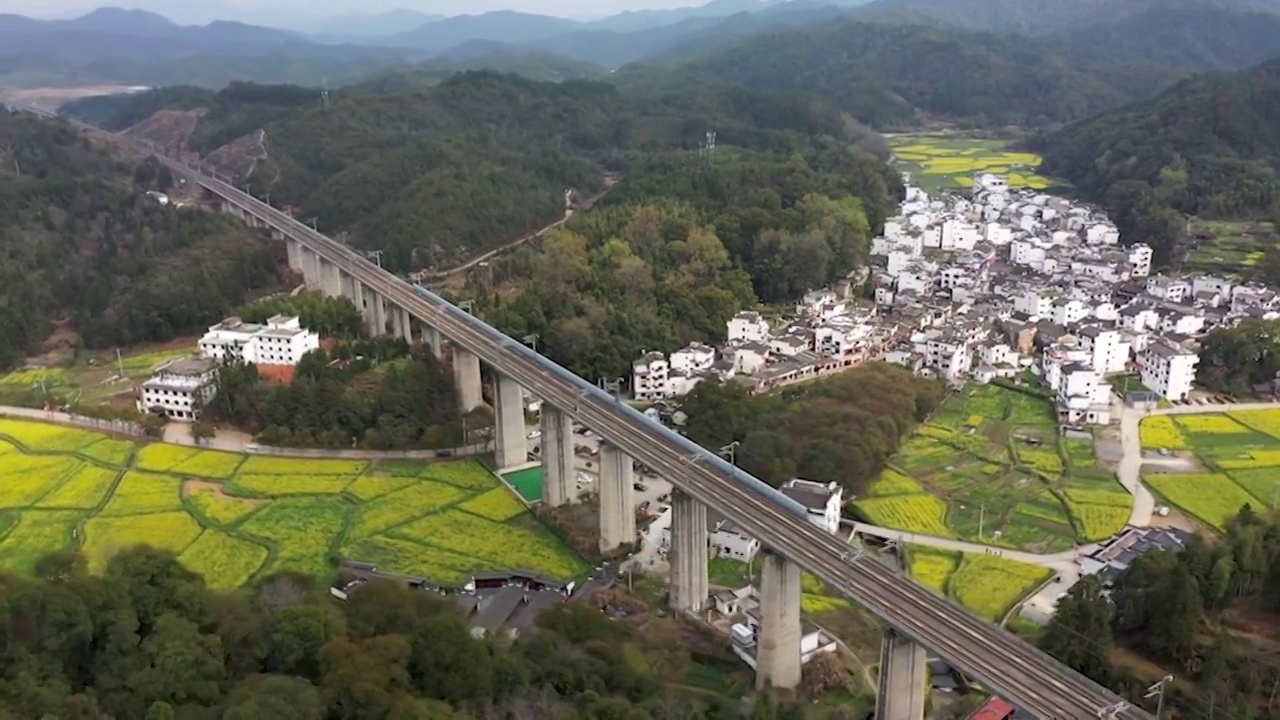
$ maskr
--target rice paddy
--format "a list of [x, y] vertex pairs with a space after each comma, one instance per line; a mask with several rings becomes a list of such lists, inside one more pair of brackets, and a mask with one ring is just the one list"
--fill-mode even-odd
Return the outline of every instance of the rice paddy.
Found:
[[962, 191], [972, 186], [972, 178], [975, 173], [983, 172], [1007, 176], [1010, 188], [1047, 189], [1055, 183], [1035, 172], [1042, 160], [1036, 154], [1009, 150], [1005, 141], [933, 135], [913, 135], [891, 138], [891, 145], [896, 163], [901, 170], [911, 173], [913, 183], [931, 194]]
[[0, 569], [31, 573], [41, 556], [74, 548], [84, 555], [92, 572], [102, 569], [116, 552], [142, 543], [170, 551], [215, 588], [236, 588], [283, 570], [329, 578], [338, 558], [374, 563], [384, 570], [416, 575], [443, 586], [459, 586], [480, 570], [528, 569], [569, 580], [586, 571], [585, 562], [528, 512], [525, 505], [484, 467], [470, 460], [436, 463], [397, 461], [383, 465], [362, 460], [312, 459], [252, 456], [155, 443], [142, 445], [97, 433], [38, 422], [0, 418]]

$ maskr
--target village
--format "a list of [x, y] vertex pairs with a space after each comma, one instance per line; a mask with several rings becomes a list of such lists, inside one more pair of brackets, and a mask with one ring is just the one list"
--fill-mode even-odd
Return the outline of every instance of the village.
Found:
[[648, 351], [633, 364], [633, 393], [636, 401], [655, 402], [679, 398], [705, 379], [744, 384], [756, 393], [838, 372], [873, 359], [908, 366], [918, 375], [939, 377], [956, 388], [971, 380], [984, 383], [1030, 371], [1055, 395], [1058, 418], [1065, 424], [1104, 425], [1111, 421], [1112, 377], [1132, 376], [1120, 394], [1133, 390], [1150, 394], [1139, 402], [1188, 402], [1199, 362], [1197, 337], [1245, 318], [1280, 318], [1280, 299], [1271, 287], [1202, 274], [1181, 276], [1151, 275], [1152, 249], [1144, 244], [1121, 246], [1119, 231], [1100, 208], [1033, 190], [1011, 189], [1003, 175], [976, 174], [970, 198], [955, 194], [933, 198], [909, 181], [899, 211], [872, 242], [867, 297], [857, 297], [851, 279], [806, 294], [791, 311], [771, 323], [760, 311], [742, 311], [727, 323], [727, 342], [718, 348], [696, 343], [666, 355]]

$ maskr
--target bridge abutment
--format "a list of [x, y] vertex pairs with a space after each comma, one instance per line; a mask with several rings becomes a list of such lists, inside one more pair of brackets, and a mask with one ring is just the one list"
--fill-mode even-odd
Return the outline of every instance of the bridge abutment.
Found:
[[801, 678], [801, 567], [774, 552], [765, 551], [760, 590], [761, 623], [757, 648], [756, 685], [758, 689], [774, 688], [793, 689], [799, 685]]
[[542, 503], [552, 507], [557, 507], [573, 501], [573, 490], [576, 486], [575, 458], [571, 419], [561, 411], [551, 407], [544, 402], [540, 415], [543, 476], [543, 488]]
[[635, 542], [636, 534], [635, 509], [632, 504], [634, 475], [632, 459], [620, 449], [607, 442], [601, 442], [600, 449], [599, 500], [600, 528], [599, 547], [604, 553], [613, 550], [622, 544]]
[[706, 506], [679, 489], [673, 489], [669, 555], [670, 563], [670, 587], [669, 604], [675, 612], [698, 612], [703, 608], [709, 595], [708, 580], [708, 535]]
[[459, 408], [462, 413], [468, 412], [482, 405], [483, 401], [479, 358], [473, 353], [453, 343], [452, 350], [452, 366], [459, 403]]
[[887, 628], [882, 636], [881, 656], [875, 720], [923, 720], [927, 696], [926, 685], [928, 674], [925, 648], [891, 628]]
[[505, 470], [522, 464], [526, 461], [528, 453], [525, 432], [523, 395], [521, 387], [515, 380], [499, 373], [495, 377], [493, 405], [495, 413], [495, 462], [499, 470]]

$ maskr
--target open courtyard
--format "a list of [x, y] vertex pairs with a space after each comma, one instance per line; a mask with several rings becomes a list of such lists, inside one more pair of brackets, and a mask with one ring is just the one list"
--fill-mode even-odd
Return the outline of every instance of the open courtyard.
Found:
[[42, 556], [59, 550], [79, 549], [93, 570], [100, 569], [115, 552], [140, 543], [176, 552], [181, 562], [216, 587], [239, 587], [276, 572], [295, 571], [327, 579], [335, 573], [337, 558], [373, 563], [381, 569], [420, 576], [442, 586], [460, 586], [477, 570], [529, 569], [565, 580], [583, 575], [588, 569], [584, 560], [568, 548], [483, 466], [470, 460], [440, 463], [251, 456], [158, 443], [137, 443], [89, 431], [24, 420], [0, 419], [0, 568], [29, 574]]
[[853, 505], [869, 523], [921, 534], [959, 539], [1039, 553], [1063, 552], [1076, 544], [1102, 540], [1118, 532], [1127, 522], [1133, 499], [1115, 480], [1113, 473], [1097, 465], [1090, 435], [1080, 433], [1060, 434], [1050, 402], [1035, 394], [992, 385], [971, 385], [949, 397], [937, 411], [910, 436], [882, 474]]

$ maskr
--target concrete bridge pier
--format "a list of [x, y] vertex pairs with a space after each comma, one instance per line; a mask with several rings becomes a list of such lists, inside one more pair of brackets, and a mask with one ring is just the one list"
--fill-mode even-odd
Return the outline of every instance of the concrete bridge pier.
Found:
[[373, 319], [375, 331], [374, 336], [381, 336], [387, 334], [387, 304], [385, 298], [380, 294], [375, 291], [371, 293], [373, 304]]
[[345, 273], [339, 269], [338, 273], [340, 282], [339, 285], [341, 297], [347, 298], [358, 311], [363, 312], [362, 299], [362, 289], [361, 284], [355, 277]]
[[926, 652], [924, 648], [891, 628], [886, 628], [882, 638], [880, 668], [875, 719], [880, 720], [924, 720], [927, 695], [926, 683], [928, 676]]
[[357, 308], [360, 309], [366, 333], [371, 337], [376, 337], [381, 334], [376, 308], [376, 304], [380, 299], [376, 292], [371, 288], [360, 283], [358, 283], [360, 300], [357, 304]]
[[428, 326], [424, 326], [422, 336], [424, 343], [430, 347], [434, 355], [439, 359], [443, 359], [444, 353], [441, 333], [435, 328]]
[[670, 589], [669, 604], [675, 612], [699, 612], [704, 606], [709, 596], [708, 579], [708, 535], [706, 506], [679, 489], [672, 489], [672, 499], [669, 558], [670, 562]]
[[573, 501], [576, 475], [575, 467], [574, 444], [571, 419], [561, 411], [551, 407], [544, 402], [540, 415], [543, 476], [543, 490], [542, 503], [552, 507], [557, 507]]
[[801, 678], [801, 570], [800, 566], [775, 553], [765, 550], [760, 589], [760, 605], [761, 621], [757, 649], [756, 684], [758, 689], [774, 688], [793, 689], [799, 685]]
[[289, 268], [296, 273], [303, 273], [303, 267], [302, 254], [304, 251], [300, 243], [289, 238], [286, 242], [287, 259]]
[[318, 254], [311, 251], [305, 248], [300, 248], [300, 254], [304, 283], [308, 290], [322, 289], [323, 285], [321, 275], [321, 265], [322, 261]]
[[399, 328], [399, 336], [411, 345], [414, 341], [413, 324], [413, 318], [407, 309], [396, 306], [393, 311], [400, 317]]
[[337, 265], [317, 256], [320, 265], [324, 295], [331, 297], [341, 297], [343, 294], [343, 274]]
[[493, 406], [495, 413], [495, 461], [498, 469], [503, 470], [523, 464], [526, 460], [528, 454], [525, 433], [523, 394], [521, 387], [516, 381], [502, 374], [497, 374], [494, 384]]
[[599, 499], [600, 529], [599, 548], [606, 553], [625, 543], [633, 543], [636, 538], [636, 518], [632, 499], [634, 478], [632, 459], [617, 447], [607, 442], [601, 442], [600, 449]]
[[454, 343], [452, 347], [452, 365], [456, 389], [458, 394], [460, 411], [466, 413], [482, 405], [483, 400], [479, 357]]
[[389, 313], [391, 331], [391, 335], [396, 338], [403, 338], [405, 335], [404, 323], [405, 319], [404, 313], [400, 307], [389, 302], [387, 309]]

